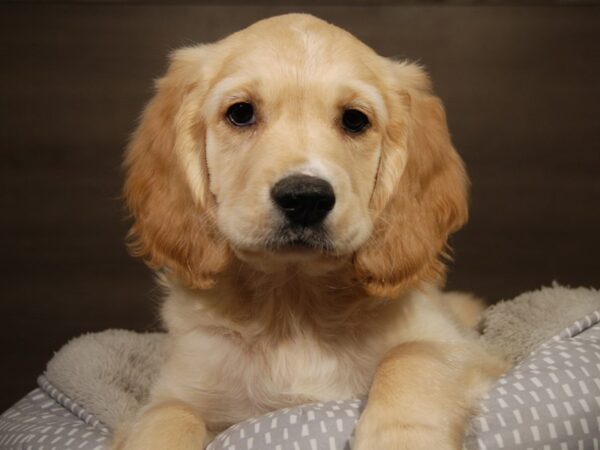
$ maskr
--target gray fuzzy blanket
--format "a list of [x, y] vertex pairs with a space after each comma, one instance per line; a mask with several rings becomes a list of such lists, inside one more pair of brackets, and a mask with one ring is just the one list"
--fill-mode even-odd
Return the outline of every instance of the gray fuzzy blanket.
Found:
[[[87, 334], [71, 340], [56, 354], [48, 364], [45, 376], [50, 383], [95, 416], [109, 428], [113, 428], [135, 412], [143, 402], [165, 356], [165, 335], [161, 333], [149, 333], [143, 334], [122, 330], [108, 330], [103, 332]], [[540, 344], [588, 313], [600, 308], [600, 292], [593, 289], [580, 288], [574, 289], [554, 285], [536, 291], [524, 293], [514, 299], [497, 303], [486, 311], [480, 326], [482, 333], [481, 339], [514, 362], [518, 362]]]

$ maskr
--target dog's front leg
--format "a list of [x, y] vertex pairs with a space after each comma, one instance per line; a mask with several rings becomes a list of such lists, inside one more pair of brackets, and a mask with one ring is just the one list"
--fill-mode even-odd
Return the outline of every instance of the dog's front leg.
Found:
[[505, 368], [505, 364], [500, 360], [488, 354], [478, 343], [470, 341], [449, 344], [423, 341], [403, 343], [390, 351], [378, 366], [370, 392], [366, 408], [357, 426], [353, 450], [398, 450], [402, 449], [421, 450], [461, 450], [466, 426], [475, 401], [485, 390], [493, 379], [499, 376]]
[[175, 400], [156, 404], [147, 408], [130, 424], [117, 432], [112, 445], [111, 450], [202, 450], [208, 442], [209, 437], [203, 420], [190, 406], [183, 402]]

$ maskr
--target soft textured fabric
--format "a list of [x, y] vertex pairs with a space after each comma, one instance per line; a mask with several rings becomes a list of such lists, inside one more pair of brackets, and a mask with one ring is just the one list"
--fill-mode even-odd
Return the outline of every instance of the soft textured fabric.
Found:
[[[0, 449], [5, 450], [59, 450], [73, 449], [86, 450], [101, 450], [107, 448], [111, 433], [100, 422], [61, 393], [42, 381], [45, 386], [35, 389], [0, 416]], [[61, 398], [62, 404], [57, 402], [56, 398]], [[53, 397], [47, 392], [53, 391]]]
[[468, 449], [555, 450], [578, 449], [599, 450], [600, 441], [600, 310], [596, 310], [577, 321], [539, 346], [496, 383], [493, 388], [484, 395], [480, 402], [479, 415], [472, 420], [472, 428], [467, 436], [466, 445]]
[[[48, 364], [46, 376], [51, 383], [97, 416], [102, 422], [111, 427], [120, 422], [122, 418], [131, 416], [143, 401], [165, 355], [164, 345], [166, 340], [161, 333], [142, 334], [121, 330], [109, 330], [101, 333], [86, 334], [67, 343]], [[485, 312], [481, 327], [485, 342], [516, 362], [528, 354], [532, 349], [589, 312], [600, 308], [600, 291], [583, 288], [572, 289], [555, 285], [523, 294], [510, 301], [503, 301], [491, 307]]]
[[481, 324], [482, 338], [491, 346], [511, 360], [517, 362], [528, 355], [534, 348], [591, 311], [600, 309], [600, 291], [589, 288], [571, 288], [560, 286], [555, 283], [552, 287], [545, 287], [538, 290], [524, 293], [511, 300], [498, 302], [486, 310]]
[[335, 450], [351, 450], [351, 436], [363, 408], [362, 402], [358, 400], [342, 400], [323, 403], [318, 403], [280, 410], [236, 424], [216, 437], [206, 450], [316, 450], [320, 449]]
[[[554, 450], [577, 449], [599, 449], [600, 442], [600, 309], [579, 320], [541, 345], [511, 371], [501, 378], [480, 402], [480, 414], [473, 419], [465, 443], [465, 450], [533, 449]], [[269, 450], [351, 450], [352, 433], [364, 405], [357, 400], [346, 400], [287, 408], [237, 424], [220, 434], [210, 445], [208, 450], [244, 450], [248, 449]], [[44, 450], [75, 448], [100, 450], [104, 448], [110, 432], [95, 416], [78, 405], [55, 388], [43, 376], [39, 378], [40, 387], [0, 417], [0, 449], [14, 449], [33, 448]]]
[[130, 417], [138, 409], [141, 402], [146, 398], [149, 387], [158, 373], [159, 367], [165, 356], [164, 346], [166, 341], [164, 333], [138, 333], [122, 330], [108, 330], [103, 332], [86, 334], [68, 342], [48, 363], [45, 375], [49, 382], [89, 411], [93, 411], [96, 417], [110, 428], [114, 428], [125, 417]]
[[[600, 444], [600, 294], [596, 290], [566, 288], [556, 286], [521, 295], [512, 301], [503, 302], [489, 309], [482, 324], [483, 339], [519, 364], [497, 382], [480, 403], [480, 414], [474, 418], [466, 440], [466, 449], [597, 449]], [[133, 414], [145, 397], [165, 353], [165, 340], [162, 334], [140, 334], [117, 330], [86, 335], [71, 341], [50, 361], [45, 377], [40, 377], [40, 387], [0, 417], [0, 449], [102, 448], [112, 428], [125, 417]], [[277, 450], [350, 449], [351, 435], [363, 405], [356, 399], [284, 409], [235, 425], [217, 437], [209, 450]]]

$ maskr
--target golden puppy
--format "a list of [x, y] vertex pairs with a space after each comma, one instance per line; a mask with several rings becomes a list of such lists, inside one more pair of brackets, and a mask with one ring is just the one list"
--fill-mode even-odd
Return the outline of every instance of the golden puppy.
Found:
[[443, 255], [448, 235], [467, 220], [467, 180], [461, 160], [451, 145], [441, 101], [432, 94], [427, 75], [416, 65], [383, 58], [346, 32], [311, 16], [293, 14], [263, 20], [217, 43], [176, 50], [167, 74], [158, 83], [156, 96], [148, 105], [127, 153], [125, 195], [134, 219], [131, 235], [134, 252], [160, 273], [167, 296], [161, 313], [170, 335], [170, 355], [144, 409], [116, 435], [115, 449], [199, 449], [216, 433], [237, 422], [286, 406], [336, 399], [369, 398], [356, 432], [354, 449], [459, 449], [473, 402], [502, 369], [502, 363], [487, 353], [459, 321], [475, 322], [472, 304], [467, 304], [461, 319], [465, 298], [446, 298], [434, 287], [444, 276]]

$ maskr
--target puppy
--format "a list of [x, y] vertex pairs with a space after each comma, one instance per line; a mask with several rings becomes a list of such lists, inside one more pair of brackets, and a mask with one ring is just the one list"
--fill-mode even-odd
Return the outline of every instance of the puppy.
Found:
[[112, 447], [133, 450], [202, 449], [216, 433], [237, 422], [287, 406], [338, 399], [368, 398], [367, 405], [356, 430], [354, 449], [460, 449], [473, 402], [503, 370], [503, 363], [485, 350], [462, 323], [475, 323], [478, 310], [465, 297], [445, 296], [436, 289], [444, 276], [443, 256], [448, 236], [467, 220], [467, 180], [462, 162], [452, 146], [441, 101], [433, 95], [427, 76], [418, 65], [385, 59], [345, 31], [309, 15], [292, 14], [263, 20], [218, 42], [175, 51], [167, 74], [161, 79], [127, 151], [125, 195], [132, 215], [131, 248], [159, 273], [167, 294], [161, 313], [170, 337], [169, 355], [144, 409], [118, 432]]

